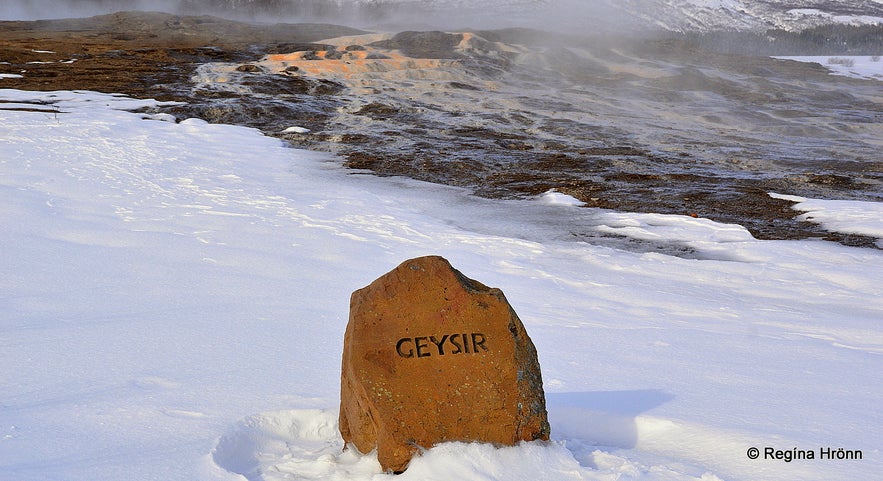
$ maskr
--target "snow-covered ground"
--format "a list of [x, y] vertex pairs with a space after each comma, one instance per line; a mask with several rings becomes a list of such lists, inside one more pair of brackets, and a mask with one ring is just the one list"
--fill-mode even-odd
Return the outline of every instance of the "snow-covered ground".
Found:
[[862, 235], [878, 238], [877, 245], [883, 250], [883, 203], [873, 203], [845, 200], [826, 200], [810, 199], [798, 196], [770, 194], [774, 197], [792, 201], [797, 203], [793, 208], [804, 213], [798, 218], [811, 222], [819, 224], [829, 231]]
[[[792, 17], [792, 21], [808, 17], [816, 17], [820, 22], [827, 23], [854, 25], [874, 25], [883, 23], [883, 18], [871, 15], [838, 15], [813, 8], [808, 8], [804, 9], [792, 9], [785, 12]], [[872, 0], [876, 3], [883, 3], [876, 0]]]
[[777, 56], [772, 58], [819, 64], [828, 69], [832, 75], [838, 75], [856, 78], [860, 78], [876, 80], [883, 80], [883, 63], [879, 56]]
[[[325, 155], [292, 149], [251, 129], [128, 112], [154, 103], [86, 92], [0, 92], [0, 480], [180, 480], [387, 479], [372, 456], [343, 451], [336, 428], [340, 359], [349, 295], [409, 257], [442, 254], [465, 274], [504, 291], [538, 346], [554, 440], [508, 448], [452, 443], [429, 449], [398, 480], [794, 480], [873, 479], [882, 472], [883, 252], [818, 241], [757, 241], [744, 228], [689, 217], [586, 210], [555, 191], [531, 201], [495, 201], [476, 198], [461, 190], [396, 178], [378, 178], [345, 170]], [[794, 199], [828, 228], [880, 236], [883, 226], [879, 204]], [[601, 233], [674, 245], [690, 256], [641, 253], [570, 240], [569, 224]], [[839, 447], [848, 452], [862, 459], [836, 459]], [[759, 448], [759, 459], [748, 458], [751, 447]]]

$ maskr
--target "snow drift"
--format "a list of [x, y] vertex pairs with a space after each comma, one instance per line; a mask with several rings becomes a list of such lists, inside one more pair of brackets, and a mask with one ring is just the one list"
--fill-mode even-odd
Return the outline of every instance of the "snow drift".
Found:
[[[444, 255], [469, 276], [503, 289], [529, 330], [539, 353], [552, 426], [552, 441], [508, 448], [452, 443], [427, 450], [401, 479], [787, 480], [873, 479], [883, 468], [879, 451], [883, 298], [883, 257], [879, 250], [851, 248], [821, 241], [756, 241], [743, 228], [684, 216], [640, 215], [581, 208], [556, 192], [528, 201], [496, 201], [472, 197], [467, 191], [397, 178], [377, 178], [341, 168], [334, 157], [293, 149], [252, 129], [151, 115], [152, 102], [86, 92], [27, 92], [0, 89], [0, 201], [2, 216], [0, 271], [0, 380], [0, 479], [189, 479], [387, 479], [371, 456], [342, 450], [335, 426], [341, 347], [350, 293], [407, 258], [428, 254]], [[879, 234], [878, 204], [805, 200], [797, 208], [837, 215], [839, 230], [861, 222], [861, 232]], [[748, 459], [750, 447], [817, 450], [826, 447], [864, 451], [860, 461]], [[572, 240], [566, 226], [576, 222], [619, 237], [621, 249]], [[627, 251], [632, 241], [645, 238], [678, 247], [664, 253]]]

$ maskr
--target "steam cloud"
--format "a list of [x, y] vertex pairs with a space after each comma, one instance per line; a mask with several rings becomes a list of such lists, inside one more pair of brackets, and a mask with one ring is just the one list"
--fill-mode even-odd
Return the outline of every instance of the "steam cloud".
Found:
[[635, 22], [606, 0], [157, 0], [3, 0], [0, 4], [0, 20], [29, 20], [85, 17], [122, 11], [158, 11], [176, 14], [195, 15], [212, 15], [238, 20], [265, 22], [291, 22], [316, 21], [366, 27], [390, 26], [396, 28], [407, 26], [420, 29], [437, 28], [483, 28], [530, 27], [561, 31], [583, 31], [587, 28], [620, 29]]

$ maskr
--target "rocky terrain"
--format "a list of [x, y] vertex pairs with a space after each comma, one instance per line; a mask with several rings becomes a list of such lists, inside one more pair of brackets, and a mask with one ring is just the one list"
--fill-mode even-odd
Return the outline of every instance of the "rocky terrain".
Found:
[[164, 99], [181, 98], [172, 85], [185, 83], [197, 65], [206, 62], [247, 60], [260, 55], [261, 49], [293, 42], [308, 42], [327, 37], [360, 32], [351, 28], [320, 24], [297, 24], [256, 25], [210, 17], [177, 16], [169, 14], [138, 12], [122, 12], [81, 19], [0, 22], [0, 70], [7, 74], [20, 74], [21, 78], [4, 78], [2, 87], [40, 90], [85, 89]]
[[180, 119], [191, 117], [252, 126], [290, 141], [295, 146], [337, 152], [347, 166], [384, 175], [399, 175], [470, 188], [479, 195], [501, 198], [532, 196], [553, 189], [575, 196], [589, 206], [631, 211], [683, 214], [745, 225], [756, 237], [772, 239], [823, 237], [847, 244], [874, 247], [872, 238], [823, 232], [818, 226], [797, 221], [790, 202], [767, 196], [770, 191], [811, 197], [880, 200], [883, 194], [883, 168], [878, 160], [883, 102], [877, 81], [833, 77], [822, 66], [772, 59], [766, 56], [722, 53], [678, 36], [615, 40], [551, 34], [525, 29], [372, 33], [346, 27], [322, 24], [257, 25], [214, 18], [150, 13], [120, 13], [84, 19], [1, 23], [0, 30], [0, 87], [38, 90], [85, 89], [184, 102], [164, 109]]

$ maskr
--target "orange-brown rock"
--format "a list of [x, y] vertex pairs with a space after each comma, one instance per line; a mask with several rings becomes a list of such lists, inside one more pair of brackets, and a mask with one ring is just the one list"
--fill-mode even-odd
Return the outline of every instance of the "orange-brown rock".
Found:
[[500, 290], [488, 287], [463, 275], [441, 257], [431, 256], [406, 261], [368, 286], [353, 293], [343, 351], [340, 420], [340, 430], [345, 442], [365, 454], [375, 449], [383, 470], [402, 472], [416, 452], [446, 441], [483, 442], [509, 446], [521, 441], [548, 440], [549, 432], [541, 375], [535, 348], [518, 317]]

